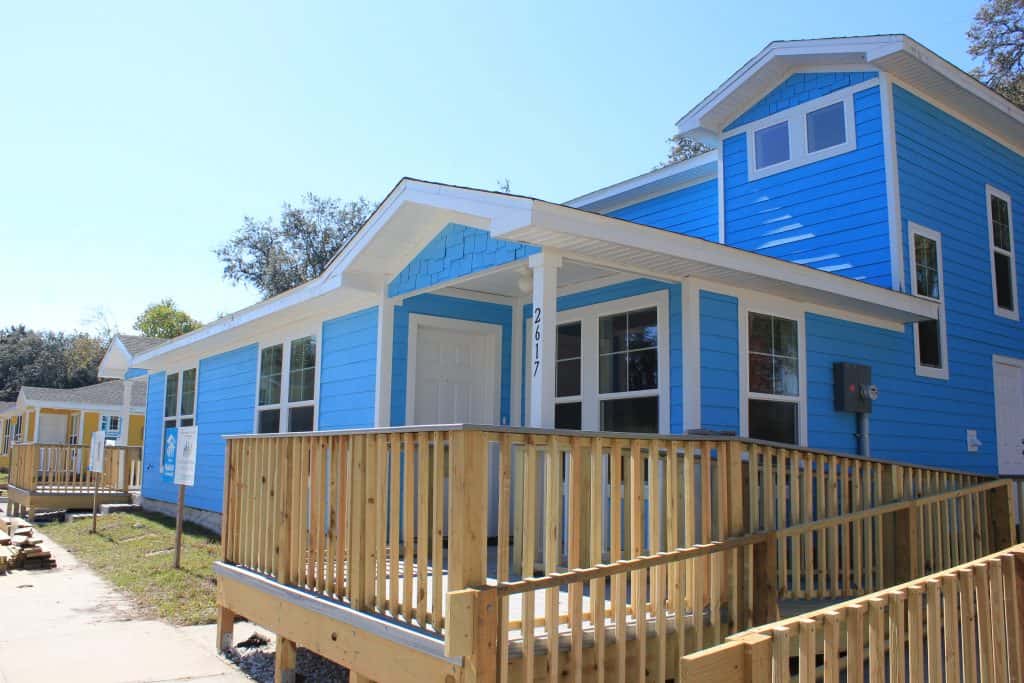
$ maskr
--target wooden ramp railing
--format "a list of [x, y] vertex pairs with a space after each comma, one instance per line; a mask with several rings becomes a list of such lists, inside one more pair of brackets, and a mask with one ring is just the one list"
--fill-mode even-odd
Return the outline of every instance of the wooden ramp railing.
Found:
[[1024, 667], [1024, 545], [1017, 545], [972, 561], [825, 609], [735, 635], [725, 644], [681, 658], [682, 679], [712, 683], [778, 683], [782, 681], [881, 681], [1019, 681]]
[[10, 478], [10, 485], [29, 492], [68, 493], [92, 492], [98, 477], [101, 490], [127, 492], [141, 488], [141, 446], [109, 446], [105, 448], [103, 473], [98, 475], [88, 471], [89, 445], [74, 445], [29, 443], [13, 445]]
[[[574, 653], [612, 646], [621, 632], [673, 677], [680, 655], [705, 647], [771, 617], [762, 598], [768, 589], [786, 599], [839, 599], [869, 592], [977, 556], [999, 546], [990, 520], [1007, 516], [1006, 487], [980, 476], [736, 439], [667, 437], [449, 425], [287, 435], [228, 436], [222, 542], [224, 562], [362, 612], [379, 615], [442, 641], [451, 654], [478, 646], [494, 648], [494, 663], [474, 648], [465, 665], [508, 666], [509, 681], [528, 669], [530, 656], [539, 668], [554, 660], [577, 664]], [[469, 625], [480, 606], [500, 612], [487, 635]], [[649, 616], [649, 634], [673, 633], [662, 650], [636, 635]], [[911, 527], [917, 541], [912, 552], [896, 552]]]

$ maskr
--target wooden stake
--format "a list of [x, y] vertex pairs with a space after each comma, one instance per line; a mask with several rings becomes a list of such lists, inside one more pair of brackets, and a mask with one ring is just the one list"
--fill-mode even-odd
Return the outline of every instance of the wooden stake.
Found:
[[98, 501], [98, 493], [100, 482], [100, 478], [97, 473], [93, 473], [95, 479], [93, 495], [92, 525], [91, 533], [97, 533], [97, 523]]
[[182, 539], [185, 493], [185, 485], [179, 485], [178, 490], [175, 539], [175, 546], [173, 567], [176, 569], [180, 568], [180, 562]]

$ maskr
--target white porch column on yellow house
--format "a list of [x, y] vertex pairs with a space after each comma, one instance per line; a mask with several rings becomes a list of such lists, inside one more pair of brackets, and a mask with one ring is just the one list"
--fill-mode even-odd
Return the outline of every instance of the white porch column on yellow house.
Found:
[[529, 326], [530, 364], [528, 370], [531, 380], [530, 407], [530, 426], [540, 428], [554, 428], [556, 360], [557, 312], [556, 308], [557, 286], [557, 274], [562, 262], [561, 256], [546, 251], [530, 256], [529, 264], [533, 272], [533, 299]]

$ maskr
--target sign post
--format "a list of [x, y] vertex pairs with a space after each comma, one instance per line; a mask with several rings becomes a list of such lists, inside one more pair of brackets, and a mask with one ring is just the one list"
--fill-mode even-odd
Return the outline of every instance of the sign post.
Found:
[[91, 435], [89, 454], [89, 463], [88, 468], [94, 479], [92, 526], [91, 532], [95, 534], [97, 530], [97, 522], [98, 492], [103, 472], [105, 453], [106, 435], [105, 431], [96, 431]]
[[[197, 426], [177, 427], [176, 434], [175, 453], [173, 457], [173, 481], [178, 487], [174, 559], [173, 568], [180, 568], [180, 562], [183, 526], [185, 494], [185, 486], [194, 486], [196, 461]], [[167, 441], [167, 448], [171, 447], [171, 440]]]

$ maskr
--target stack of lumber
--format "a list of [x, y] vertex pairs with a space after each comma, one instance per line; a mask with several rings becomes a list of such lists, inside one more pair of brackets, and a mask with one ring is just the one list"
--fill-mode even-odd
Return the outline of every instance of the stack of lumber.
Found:
[[43, 539], [34, 535], [33, 527], [23, 520], [16, 518], [6, 518], [0, 517], [0, 575], [12, 569], [48, 569], [56, 567], [56, 563], [50, 552], [42, 548]]

